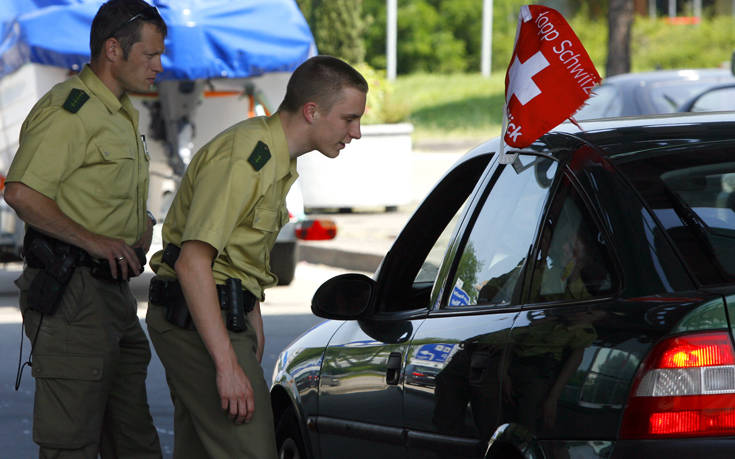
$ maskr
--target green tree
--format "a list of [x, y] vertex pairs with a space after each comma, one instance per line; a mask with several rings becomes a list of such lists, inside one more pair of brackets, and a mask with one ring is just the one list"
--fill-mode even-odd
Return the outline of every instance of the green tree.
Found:
[[310, 27], [320, 54], [328, 54], [338, 57], [355, 64], [363, 62], [365, 58], [365, 48], [363, 36], [365, 26], [362, 13], [362, 0], [296, 0]]
[[479, 292], [476, 288], [477, 282], [477, 275], [483, 267], [483, 263], [477, 259], [475, 246], [470, 242], [468, 242], [458, 264], [456, 277], [462, 281], [463, 289], [468, 295], [470, 298], [470, 304], [476, 304]]

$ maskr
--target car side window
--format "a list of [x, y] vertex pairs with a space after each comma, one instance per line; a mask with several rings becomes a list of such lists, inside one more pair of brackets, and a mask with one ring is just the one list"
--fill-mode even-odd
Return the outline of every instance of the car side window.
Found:
[[469, 196], [457, 211], [440, 235], [429, 252], [420, 269], [414, 281], [415, 283], [428, 282], [433, 283], [437, 276], [440, 265], [450, 242], [450, 238], [469, 200]]
[[459, 256], [459, 261], [451, 284], [452, 289], [448, 303], [449, 308], [483, 304], [506, 305], [512, 302], [515, 289], [518, 283], [536, 234], [540, 219], [558, 164], [549, 158], [526, 155], [519, 155], [512, 165], [504, 166], [472, 225], [470, 233]]
[[529, 302], [534, 303], [538, 302], [583, 299], [610, 294], [613, 288], [612, 270], [608, 252], [603, 244], [605, 238], [589, 214], [581, 198], [569, 181], [565, 178], [555, 197], [542, 230], [538, 252], [533, 269]]

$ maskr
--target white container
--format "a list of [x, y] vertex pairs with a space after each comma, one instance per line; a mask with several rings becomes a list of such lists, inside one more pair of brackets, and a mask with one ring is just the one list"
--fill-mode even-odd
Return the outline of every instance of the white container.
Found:
[[361, 139], [351, 141], [341, 152], [338, 158], [330, 159], [315, 150], [298, 158], [298, 165], [305, 209], [337, 208], [344, 209], [382, 207], [391, 208], [408, 204], [411, 200], [412, 181], [411, 142], [412, 124], [408, 123], [367, 125], [361, 127]]

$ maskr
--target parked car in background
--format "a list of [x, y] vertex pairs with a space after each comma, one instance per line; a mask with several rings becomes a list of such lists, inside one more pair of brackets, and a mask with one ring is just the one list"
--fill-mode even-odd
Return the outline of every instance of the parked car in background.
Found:
[[671, 113], [677, 112], [684, 103], [695, 95], [711, 87], [727, 83], [735, 83], [735, 77], [730, 69], [687, 69], [683, 70], [667, 70], [624, 74], [612, 76], [603, 80], [602, 84], [594, 89], [594, 94], [573, 117], [580, 121], [589, 119]]
[[274, 368], [271, 397], [281, 457], [322, 458], [607, 458], [730, 457], [735, 436], [735, 351], [732, 325], [735, 313], [735, 113], [717, 113], [603, 120], [560, 126], [502, 165], [496, 156], [497, 139], [476, 147], [453, 166], [420, 205], [397, 238], [375, 275], [345, 274], [327, 281], [314, 293], [312, 312], [329, 320], [300, 336], [281, 353]]
[[728, 111], [735, 110], [735, 83], [731, 83], [715, 86], [707, 89], [693, 96], [680, 107], [679, 111], [686, 112]]

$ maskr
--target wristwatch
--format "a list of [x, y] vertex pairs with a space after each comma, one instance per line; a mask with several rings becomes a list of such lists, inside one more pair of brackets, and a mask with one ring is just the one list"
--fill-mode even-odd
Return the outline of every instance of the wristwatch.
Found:
[[157, 224], [157, 220], [156, 219], [150, 210], [147, 210], [146, 212], [148, 217], [151, 221], [153, 226], [154, 226]]

